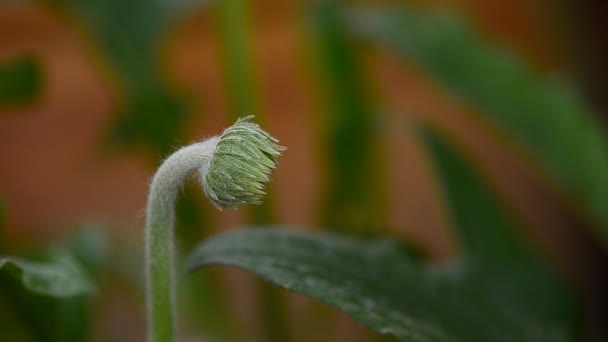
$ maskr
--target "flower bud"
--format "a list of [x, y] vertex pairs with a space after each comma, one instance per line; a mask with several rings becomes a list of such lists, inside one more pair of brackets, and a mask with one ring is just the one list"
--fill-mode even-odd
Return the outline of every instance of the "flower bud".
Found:
[[265, 194], [265, 185], [270, 179], [270, 174], [275, 167], [281, 154], [286, 148], [278, 145], [278, 141], [251, 121], [253, 116], [237, 119], [235, 124], [224, 130], [220, 137], [212, 157], [208, 164], [199, 171], [204, 191], [212, 203], [219, 209], [230, 208], [240, 204], [259, 204]]

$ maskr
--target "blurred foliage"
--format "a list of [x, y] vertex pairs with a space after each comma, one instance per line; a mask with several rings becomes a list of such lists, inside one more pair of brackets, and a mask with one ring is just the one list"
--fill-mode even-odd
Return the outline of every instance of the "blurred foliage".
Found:
[[376, 136], [374, 132], [374, 110], [370, 97], [369, 82], [365, 78], [356, 50], [348, 36], [343, 18], [340, 11], [343, 1], [337, 0], [318, 0], [313, 3], [310, 15], [315, 36], [317, 60], [319, 67], [322, 94], [324, 103], [327, 107], [326, 115], [323, 119], [324, 135], [323, 150], [327, 163], [327, 174], [322, 205], [322, 224], [330, 229], [353, 232], [359, 234], [370, 234], [374, 228], [382, 226], [383, 206], [380, 195], [382, 188]]
[[5, 247], [5, 240], [4, 233], [5, 229], [6, 213], [5, 205], [3, 200], [1, 196], [0, 199], [0, 254], [4, 253]]
[[[538, 318], [546, 319], [548, 326], [573, 332], [578, 313], [574, 299], [561, 280], [535, 250], [528, 242], [523, 232], [499, 203], [497, 195], [485, 181], [483, 175], [475, 171], [475, 165], [469, 161], [448, 141], [443, 138], [439, 132], [429, 128], [422, 128], [420, 136], [432, 158], [443, 192], [444, 199], [450, 210], [463, 262], [473, 265], [490, 281], [493, 291], [500, 292], [498, 305], [503, 306], [513, 312], [519, 311], [523, 330], [527, 328], [524, 317], [528, 315]], [[531, 332], [537, 328], [530, 326]]]
[[44, 262], [37, 262], [11, 257], [4, 257], [0, 258], [0, 271], [3, 271], [5, 275], [11, 276], [27, 290], [31, 292], [47, 296], [62, 297], [68, 297], [93, 292], [93, 285], [87, 277], [85, 273], [71, 256], [62, 253], [53, 254]]
[[608, 200], [608, 144], [600, 126], [593, 118], [592, 114], [577, 95], [563, 86], [543, 80], [513, 55], [490, 44], [460, 19], [446, 13], [429, 12], [404, 6], [397, 8], [364, 8], [348, 12], [351, 30], [356, 35], [388, 47], [417, 64], [454, 95], [480, 108], [479, 115], [496, 125], [538, 162], [557, 187], [571, 197], [580, 210], [589, 215], [597, 224], [597, 235], [608, 243], [608, 212], [605, 207]]
[[247, 1], [231, 0], [215, 2], [217, 19], [216, 20], [220, 37], [221, 56], [224, 69], [230, 114], [232, 120], [255, 113], [259, 121], [262, 117], [259, 109], [258, 98], [259, 94], [252, 62], [252, 53], [248, 7]]
[[178, 145], [185, 120], [185, 105], [171, 93], [162, 88], [152, 89], [138, 90], [136, 94], [128, 98], [119, 110], [116, 123], [111, 132], [111, 141], [128, 146], [136, 146], [151, 150], [156, 160], [160, 160]]
[[88, 223], [80, 226], [75, 234], [62, 241], [57, 244], [57, 248], [69, 251], [78, 261], [89, 275], [96, 275], [102, 272], [108, 261], [111, 251], [109, 238], [105, 231], [106, 227], [97, 223]]
[[42, 72], [40, 64], [34, 57], [28, 56], [20, 56], [0, 64], [0, 106], [23, 104], [34, 100], [40, 91], [41, 85], [41, 76]]
[[[105, 237], [99, 230], [83, 229], [80, 233], [58, 244], [46, 253], [37, 253], [27, 259], [8, 257], [0, 259], [0, 296], [11, 308], [25, 328], [31, 341], [59, 342], [84, 341], [87, 337], [90, 317], [90, 295], [96, 291], [90, 276], [97, 274], [106, 258]], [[18, 334], [11, 331], [19, 326], [4, 327], [2, 335], [13, 336]]]
[[433, 156], [446, 190], [446, 197], [456, 219], [456, 231], [465, 257], [448, 266], [434, 266], [413, 260], [398, 242], [382, 239], [365, 241], [337, 235], [282, 229], [244, 229], [213, 237], [202, 243], [188, 258], [187, 265], [190, 270], [207, 265], [228, 265], [246, 269], [281, 287], [310, 296], [344, 311], [379, 333], [392, 335], [403, 341], [577, 341], [578, 310], [569, 292], [517, 235], [512, 224], [479, 177], [462, 158], [442, 139], [432, 131], [425, 131], [424, 140]]
[[122, 99], [117, 110], [118, 115], [110, 136], [114, 142], [150, 149], [156, 159], [160, 159], [179, 143], [186, 117], [186, 108], [181, 98], [168, 87], [159, 67], [161, 47], [171, 22], [184, 8], [179, 5], [180, 1], [154, 0], [42, 0], [60, 12], [64, 13], [81, 25], [93, 38], [100, 48], [101, 53], [115, 70], [114, 75], [118, 78]]

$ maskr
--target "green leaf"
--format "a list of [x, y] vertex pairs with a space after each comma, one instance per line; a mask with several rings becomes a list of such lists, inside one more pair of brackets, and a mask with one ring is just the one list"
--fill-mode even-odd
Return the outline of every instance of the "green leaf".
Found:
[[37, 60], [32, 57], [18, 57], [0, 65], [0, 105], [10, 105], [26, 103], [34, 99], [40, 90], [41, 76], [41, 69]]
[[106, 265], [110, 255], [110, 244], [109, 237], [104, 229], [107, 228], [100, 224], [95, 222], [91, 222], [80, 225], [78, 231], [74, 234], [64, 241], [60, 242], [59, 247], [63, 250], [69, 251], [83, 268], [89, 275], [95, 275], [101, 273]]
[[[188, 258], [187, 266], [190, 270], [209, 265], [230, 265], [248, 270], [283, 288], [312, 297], [342, 310], [379, 333], [395, 336], [404, 341], [573, 341], [573, 336], [569, 326], [555, 318], [538, 315], [536, 311], [521, 310], [516, 305], [522, 301], [517, 292], [503, 291], [508, 287], [474, 266], [457, 263], [450, 266], [442, 267], [421, 264], [410, 259], [397, 242], [382, 239], [366, 241], [324, 233], [310, 233], [292, 230], [255, 228], [235, 231], [214, 237], [202, 243]], [[532, 296], [524, 309], [539, 303]], [[499, 279], [519, 286], [517, 279]]]
[[25, 289], [38, 294], [56, 297], [69, 297], [78, 295], [89, 294], [94, 291], [94, 287], [87, 275], [73, 258], [66, 254], [53, 255], [47, 262], [37, 262], [11, 257], [4, 257], [0, 258], [0, 272], [7, 274], [22, 284]]
[[506, 50], [493, 46], [470, 27], [460, 20], [443, 12], [433, 12], [404, 6], [397, 8], [364, 8], [349, 12], [352, 32], [356, 35], [394, 50], [419, 66], [456, 96], [480, 108], [479, 115], [488, 120], [507, 134], [533, 157], [550, 177], [556, 186], [573, 199], [572, 203], [581, 203], [580, 209], [597, 223], [597, 234], [608, 243], [608, 211], [604, 209], [608, 199], [608, 142], [593, 114], [573, 92], [556, 83], [545, 80]]
[[36, 341], [53, 342], [83, 342], [87, 334], [90, 320], [90, 295], [95, 292], [95, 288], [88, 274], [99, 274], [101, 266], [106, 260], [105, 235], [98, 229], [86, 227], [75, 235], [56, 244], [51, 252], [35, 259], [27, 259], [8, 257], [0, 258], [0, 295], [11, 306], [16, 316], [26, 329], [28, 334]]

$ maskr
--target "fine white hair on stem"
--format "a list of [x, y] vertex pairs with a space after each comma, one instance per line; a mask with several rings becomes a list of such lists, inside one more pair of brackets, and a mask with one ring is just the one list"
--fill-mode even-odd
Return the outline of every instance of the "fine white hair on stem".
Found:
[[174, 244], [175, 203], [178, 192], [186, 178], [198, 171], [203, 190], [212, 203], [219, 209], [234, 207], [240, 204], [259, 203], [265, 194], [263, 185], [268, 181], [281, 153], [285, 148], [278, 145], [278, 140], [272, 137], [251, 120], [253, 116], [240, 119], [218, 136], [181, 148], [164, 160], [152, 180], [148, 199], [145, 235], [146, 284], [148, 312], [148, 340], [155, 342], [170, 342], [174, 340], [176, 315], [175, 305]]

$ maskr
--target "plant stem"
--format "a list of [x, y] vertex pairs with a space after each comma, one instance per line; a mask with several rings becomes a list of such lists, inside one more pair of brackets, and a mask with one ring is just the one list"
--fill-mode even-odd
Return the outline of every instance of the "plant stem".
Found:
[[174, 263], [175, 253], [174, 242], [175, 206], [178, 190], [185, 179], [197, 170], [208, 165], [219, 139], [215, 137], [202, 142], [187, 146], [179, 150], [166, 159], [159, 168], [152, 181], [148, 199], [145, 235], [146, 284], [148, 312], [148, 342], [174, 342], [176, 312], [175, 305], [175, 290]]

